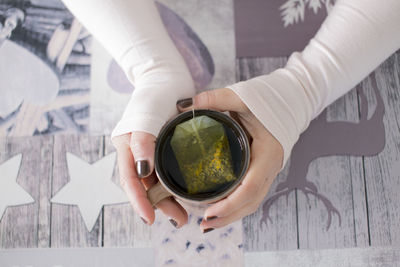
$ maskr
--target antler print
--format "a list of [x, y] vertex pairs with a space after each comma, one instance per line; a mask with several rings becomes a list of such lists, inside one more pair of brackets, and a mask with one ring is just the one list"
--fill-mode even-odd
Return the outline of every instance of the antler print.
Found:
[[368, 104], [367, 99], [360, 85], [357, 86], [357, 92], [359, 93], [361, 106], [360, 115], [360, 120], [358, 123], [348, 122], [328, 122], [326, 118], [326, 109], [314, 120], [310, 124], [309, 128], [303, 133], [293, 149], [287, 180], [278, 184], [275, 192], [267, 200], [263, 205], [263, 214], [260, 224], [267, 223], [271, 218], [269, 215], [270, 209], [273, 203], [282, 196], [288, 198], [289, 194], [297, 189], [306, 195], [307, 199], [311, 194], [323, 203], [328, 213], [327, 230], [329, 229], [332, 219], [332, 215], [336, 214], [341, 225], [341, 217], [339, 212], [327, 197], [318, 192], [317, 186], [306, 178], [309, 164], [315, 159], [320, 157], [334, 155], [372, 156], [377, 154], [383, 150], [385, 143], [385, 130], [383, 122], [384, 108], [384, 104], [378, 89], [375, 74], [370, 74], [371, 82], [376, 98], [377, 105], [373, 115], [368, 120]]

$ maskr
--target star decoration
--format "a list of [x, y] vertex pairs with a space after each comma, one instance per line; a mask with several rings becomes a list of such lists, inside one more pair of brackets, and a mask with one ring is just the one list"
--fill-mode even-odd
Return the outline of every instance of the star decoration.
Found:
[[86, 226], [89, 231], [91, 231], [97, 220], [103, 205], [114, 204], [127, 202], [128, 200], [124, 192], [111, 180], [113, 173], [116, 157], [116, 153], [115, 152], [106, 156], [93, 164], [89, 164], [71, 153], [67, 153], [67, 162], [70, 179], [69, 183], [64, 186], [50, 201], [53, 203], [77, 205], [84, 220]]
[[12, 206], [29, 204], [34, 202], [34, 200], [16, 181], [19, 171], [22, 158], [22, 154], [19, 154], [0, 165], [0, 220], [1, 220], [5, 211], [8, 206]]

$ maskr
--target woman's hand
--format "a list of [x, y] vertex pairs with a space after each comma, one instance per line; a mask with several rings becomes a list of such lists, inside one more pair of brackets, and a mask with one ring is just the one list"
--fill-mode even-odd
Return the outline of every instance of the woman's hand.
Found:
[[[155, 217], [154, 209], [147, 197], [146, 190], [157, 183], [157, 178], [154, 172], [154, 168], [155, 136], [144, 132], [136, 132], [115, 137], [111, 140], [117, 151], [121, 186], [125, 191], [134, 210], [142, 219], [147, 224], [153, 224]], [[174, 199], [171, 197], [162, 200], [156, 205], [157, 209], [161, 210], [164, 214], [170, 220], [171, 224], [178, 228], [187, 223], [188, 216], [183, 207]]]
[[231, 115], [245, 128], [251, 137], [252, 141], [251, 146], [251, 156], [249, 168], [247, 173], [241, 184], [227, 197], [213, 204], [206, 209], [203, 220], [200, 227], [203, 232], [211, 231], [212, 229], [222, 227], [255, 212], [266, 195], [269, 189], [271, 184], [280, 170], [283, 159], [283, 149], [281, 145], [250, 111], [247, 107], [233, 91], [226, 88], [203, 92], [190, 99], [185, 99], [177, 102], [178, 109], [182, 112], [194, 109], [209, 109], [221, 111], [230, 111]]
[[[221, 111], [230, 111], [233, 117], [238, 120], [251, 136], [251, 157], [249, 169], [242, 183], [228, 197], [213, 204], [205, 212], [204, 219], [200, 226], [203, 232], [209, 229], [222, 227], [256, 211], [261, 202], [267, 193], [272, 182], [281, 168], [283, 153], [283, 149], [277, 140], [270, 134], [233, 91], [226, 88], [201, 93], [191, 99], [178, 100], [177, 109], [182, 112], [193, 109], [211, 109]], [[135, 132], [119, 136], [113, 138], [113, 143], [117, 151], [121, 185], [125, 191], [134, 210], [149, 226], [154, 222], [155, 216], [154, 210], [145, 192], [158, 181], [154, 171], [154, 155], [156, 138], [152, 135], [144, 132]], [[170, 220], [173, 225], [178, 228], [187, 223], [187, 213], [177, 201], [171, 197], [162, 200], [156, 205]]]

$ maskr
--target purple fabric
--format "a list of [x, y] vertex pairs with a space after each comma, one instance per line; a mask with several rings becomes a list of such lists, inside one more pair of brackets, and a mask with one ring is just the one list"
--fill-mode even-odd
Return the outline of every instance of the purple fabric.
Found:
[[[290, 55], [294, 51], [301, 51], [316, 33], [327, 14], [327, 8], [320, 0], [312, 1], [296, 0], [234, 0], [236, 51], [236, 57], [273, 57]], [[319, 8], [310, 6], [311, 2], [320, 4]], [[293, 22], [285, 27], [285, 17], [288, 23]], [[284, 14], [285, 10], [288, 12], [286, 16]], [[300, 20], [303, 16], [304, 21]], [[296, 23], [296, 17], [299, 19]], [[304, 12], [302, 17], [301, 12]]]
[[125, 74], [121, 68], [114, 59], [110, 62], [110, 63], [107, 75], [107, 81], [110, 87], [115, 91], [122, 94], [129, 94], [134, 91], [134, 86], [130, 83]]
[[[168, 33], [179, 51], [183, 57], [194, 81], [197, 92], [199, 92], [206, 88], [211, 81], [214, 75], [214, 62], [207, 48], [193, 30], [186, 23], [186, 22], [170, 9], [160, 3], [156, 3], [158, 9], [162, 20]], [[114, 60], [110, 64], [107, 76], [108, 83], [113, 90], [119, 93], [130, 93], [134, 90], [134, 86], [130, 83], [119, 66], [118, 66]]]

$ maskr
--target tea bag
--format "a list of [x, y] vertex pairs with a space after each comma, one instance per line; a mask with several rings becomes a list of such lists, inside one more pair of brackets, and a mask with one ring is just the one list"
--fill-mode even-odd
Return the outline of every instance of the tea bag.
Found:
[[237, 179], [233, 172], [232, 158], [227, 136], [224, 129], [223, 125], [217, 121], [207, 116], [206, 115], [195, 117], [176, 126], [175, 130], [170, 143], [186, 185], [189, 194], [194, 194], [212, 191], [219, 186]]

